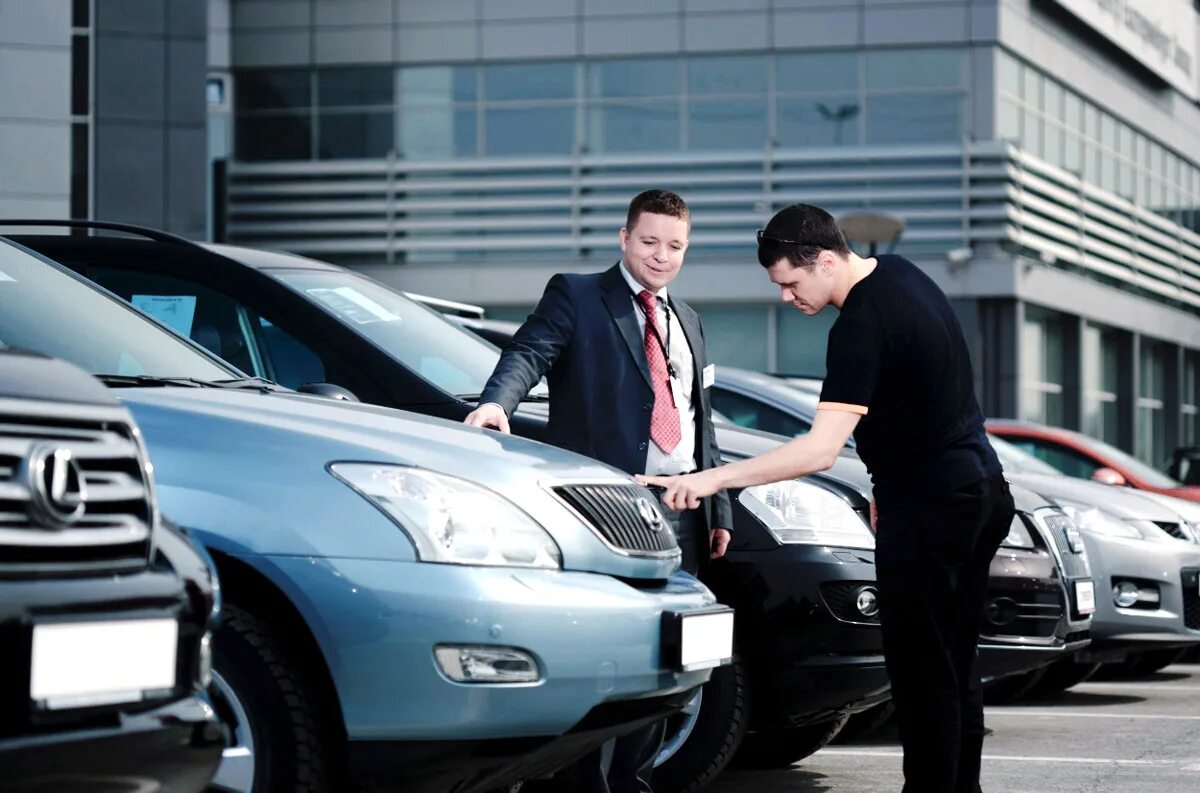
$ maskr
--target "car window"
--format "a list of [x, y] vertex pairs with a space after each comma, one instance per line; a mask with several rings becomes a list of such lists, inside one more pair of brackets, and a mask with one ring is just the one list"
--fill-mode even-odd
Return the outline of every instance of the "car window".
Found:
[[1003, 438], [990, 434], [989, 441], [1005, 470], [1018, 473], [1027, 473], [1060, 476], [1064, 475], [1062, 471], [1047, 463], [1030, 452]]
[[1084, 438], [1083, 443], [1097, 454], [1111, 461], [1116, 465], [1153, 487], [1170, 488], [1180, 487], [1181, 483], [1120, 449], [1104, 442], [1093, 438]]
[[170, 275], [102, 266], [90, 266], [88, 270], [88, 277], [128, 301], [136, 308], [150, 315], [245, 372], [268, 378], [252, 328], [258, 320], [239, 303], [226, 295], [201, 284]]
[[[0, 239], [0, 343], [61, 358], [95, 374], [144, 375], [159, 377], [185, 377], [220, 381], [240, 374], [214, 361], [182, 339], [164, 331], [144, 316], [86, 281], [6, 241]], [[178, 313], [186, 315], [186, 307], [179, 306]]]
[[784, 412], [742, 395], [715, 386], [711, 388], [710, 398], [713, 408], [725, 416], [731, 423], [740, 426], [781, 435], [792, 436], [806, 434], [810, 428], [809, 424]]
[[263, 376], [289, 388], [295, 388], [308, 383], [329, 382], [325, 366], [320, 355], [311, 348], [278, 326], [259, 316], [257, 320], [265, 367], [268, 373]]
[[1049, 440], [1010, 436], [1006, 439], [1016, 448], [1027, 452], [1066, 475], [1079, 478], [1090, 479], [1093, 473], [1102, 467], [1099, 463], [1067, 447]]

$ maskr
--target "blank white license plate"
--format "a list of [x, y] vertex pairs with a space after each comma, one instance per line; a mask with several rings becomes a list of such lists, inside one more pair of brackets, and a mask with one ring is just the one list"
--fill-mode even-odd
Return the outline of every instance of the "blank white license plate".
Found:
[[710, 614], [686, 615], [682, 617], [681, 628], [680, 663], [683, 670], [694, 670], [718, 666], [732, 657], [733, 637], [733, 610]]
[[30, 696], [37, 706], [51, 710], [140, 701], [150, 692], [169, 690], [175, 687], [178, 623], [171, 619], [135, 620], [47, 624], [34, 625], [31, 664]]
[[1077, 610], [1081, 615], [1094, 613], [1096, 608], [1094, 582], [1090, 581], [1075, 582], [1075, 591]]

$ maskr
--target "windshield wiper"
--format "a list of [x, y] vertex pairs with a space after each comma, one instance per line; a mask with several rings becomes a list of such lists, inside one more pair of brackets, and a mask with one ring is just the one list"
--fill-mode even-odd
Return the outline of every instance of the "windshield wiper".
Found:
[[174, 386], [200, 388], [253, 389], [265, 391], [284, 390], [281, 386], [263, 378], [254, 377], [236, 378], [220, 380], [209, 380], [187, 377], [165, 377], [146, 375], [97, 374], [96, 377], [110, 387], [161, 387]]

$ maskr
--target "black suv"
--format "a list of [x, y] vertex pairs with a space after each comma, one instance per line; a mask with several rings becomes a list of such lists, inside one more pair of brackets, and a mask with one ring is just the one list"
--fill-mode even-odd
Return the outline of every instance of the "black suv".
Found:
[[[88, 277], [246, 372], [293, 388], [330, 395], [351, 393], [363, 401], [461, 421], [473, 407], [499, 356], [496, 348], [393, 289], [345, 269], [298, 256], [220, 245], [202, 245], [149, 229], [106, 223], [0, 221], [0, 225], [67, 225], [119, 232], [126, 236], [4, 235]], [[852, 488], [828, 478], [814, 477], [792, 488], [794, 498], [837, 508], [846, 528], [838, 537], [795, 540], [796, 531], [769, 522], [780, 519], [753, 492], [735, 494], [735, 541], [724, 563], [713, 566], [705, 581], [723, 601], [738, 608], [736, 645], [742, 654], [734, 664], [717, 670], [699, 698], [677, 719], [655, 775], [655, 788], [668, 791], [699, 787], [721, 770], [750, 730], [744, 759], [759, 765], [787, 765], [823, 746], [852, 714], [889, 699], [874, 601], [873, 538], [865, 527], [866, 501]], [[545, 434], [547, 393], [535, 388], [513, 419], [513, 432], [539, 440]], [[718, 442], [726, 455], [753, 454], [762, 441], [734, 428], [719, 431]]]
[[204, 693], [211, 665], [211, 622], [217, 610], [216, 587], [208, 560], [181, 534], [159, 522], [149, 464], [140, 435], [128, 412], [96, 381], [68, 363], [0, 348], [0, 648], [0, 792], [43, 791], [158, 790], [175, 793], [204, 790], [219, 762], [225, 741]]

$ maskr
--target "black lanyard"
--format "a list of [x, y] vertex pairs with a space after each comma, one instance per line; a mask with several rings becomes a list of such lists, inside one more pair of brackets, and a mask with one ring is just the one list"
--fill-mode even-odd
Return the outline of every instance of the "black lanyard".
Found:
[[656, 341], [663, 352], [667, 367], [669, 378], [674, 378], [678, 376], [670, 357], [671, 325], [671, 315], [669, 305], [664, 299], [663, 304], [667, 327], [665, 343], [658, 329], [656, 313], [652, 316], [650, 312], [655, 310], [660, 299], [656, 295], [654, 307], [648, 308], [643, 307], [648, 329], [652, 331]]

